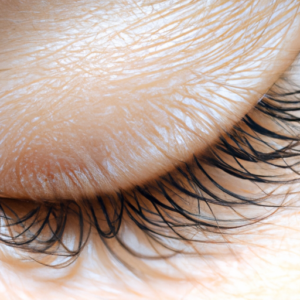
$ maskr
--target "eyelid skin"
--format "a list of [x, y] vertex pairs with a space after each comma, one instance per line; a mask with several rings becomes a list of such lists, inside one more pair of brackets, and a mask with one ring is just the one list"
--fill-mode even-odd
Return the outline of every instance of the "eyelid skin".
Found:
[[47, 6], [39, 2], [34, 2], [34, 15], [26, 3], [19, 1], [1, 2], [0, 70], [9, 70], [0, 73], [1, 130], [0, 167], [0, 189], [5, 196], [32, 199], [76, 199], [133, 187], [137, 184], [142, 184], [174, 168], [178, 161], [186, 161], [216, 139], [222, 131], [228, 129], [246, 113], [292, 61], [299, 48], [299, 40], [292, 38], [299, 35], [299, 4], [294, 1], [276, 2], [262, 1], [247, 1], [247, 5], [209, 3], [196, 1], [175, 1], [170, 12], [168, 1], [142, 5], [139, 10], [130, 2], [112, 3], [107, 7], [96, 1], [90, 1], [83, 6], [80, 2], [68, 9], [69, 2], [52, 2]]

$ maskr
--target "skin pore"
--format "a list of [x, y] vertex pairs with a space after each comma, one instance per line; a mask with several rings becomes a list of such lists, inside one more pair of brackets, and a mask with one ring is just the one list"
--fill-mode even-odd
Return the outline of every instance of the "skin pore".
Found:
[[[299, 3], [295, 1], [158, 1], [56, 1], [0, 1], [0, 190], [3, 195], [23, 199], [63, 201], [68, 198], [80, 201], [82, 196], [94, 197], [98, 193], [111, 192], [120, 188], [128, 189], [137, 184], [142, 184], [173, 169], [177, 162], [189, 160], [195, 152], [199, 154], [215, 141], [223, 130], [229, 129], [249, 111], [294, 61], [300, 49], [300, 26]], [[194, 257], [183, 256], [157, 261], [145, 261], [130, 257], [132, 265], [138, 266], [139, 274], [132, 273], [110, 255], [98, 237], [93, 235], [78, 260], [69, 267], [61, 270], [47, 268], [32, 261], [25, 260], [26, 254], [2, 246], [0, 292], [4, 299], [56, 299], [267, 299], [290, 299], [299, 293], [300, 265], [299, 252], [299, 217], [297, 211], [282, 211], [262, 223], [228, 238], [233, 244], [215, 248], [211, 243], [200, 250], [210, 254]], [[136, 240], [140, 237], [127, 233], [133, 244], [143, 248]], [[290, 201], [294, 201], [297, 187], [290, 191]], [[296, 63], [291, 76], [300, 73]]]

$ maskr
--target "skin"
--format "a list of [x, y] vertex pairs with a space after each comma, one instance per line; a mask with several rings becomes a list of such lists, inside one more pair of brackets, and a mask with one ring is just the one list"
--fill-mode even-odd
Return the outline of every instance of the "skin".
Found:
[[[107, 193], [145, 183], [171, 170], [181, 161], [188, 161], [194, 153], [201, 154], [207, 146], [212, 144], [223, 130], [229, 129], [249, 111], [295, 60], [300, 50], [300, 32], [300, 4], [296, 1], [212, 1], [150, 1], [146, 2], [122, 1], [75, 1], [59, 0], [48, 2], [0, 1], [0, 190], [4, 196], [37, 201], [73, 199], [79, 201], [84, 196], [92, 197], [96, 194]], [[290, 299], [299, 294], [300, 258], [295, 249], [299, 248], [299, 217], [297, 211], [283, 209], [258, 225], [236, 232], [228, 238], [226, 245], [193, 245], [200, 254], [196, 257], [181, 256], [159, 261], [142, 261], [128, 256], [119, 249], [121, 256], [140, 271], [137, 276], [112, 258], [94, 233], [79, 259], [69, 267], [60, 270], [50, 269], [32, 261], [23, 260], [24, 254], [2, 245], [0, 291], [2, 299], [87, 299]], [[290, 188], [289, 203], [297, 204], [297, 185]], [[136, 233], [139, 243], [133, 238], [132, 245], [137, 247], [145, 242], [140, 233]], [[300, 73], [295, 62], [294, 67], [287, 76], [296, 76]], [[278, 189], [278, 194], [286, 193]]]

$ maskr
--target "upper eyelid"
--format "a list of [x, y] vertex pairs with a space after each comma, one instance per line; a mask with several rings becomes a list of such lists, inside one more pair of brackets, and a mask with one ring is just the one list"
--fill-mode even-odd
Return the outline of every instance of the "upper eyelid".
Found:
[[[196, 230], [199, 236], [201, 230], [212, 233], [216, 233], [255, 223], [267, 216], [263, 214], [249, 219], [240, 217], [233, 219], [219, 218], [215, 205], [238, 209], [239, 205], [270, 207], [276, 209], [281, 206], [266, 199], [241, 196], [232, 194], [234, 201], [218, 196], [218, 189], [230, 195], [230, 192], [210, 179], [211, 170], [205, 175], [213, 185], [205, 187], [197, 178], [202, 178], [189, 163], [185, 165], [186, 171], [179, 167], [178, 171], [184, 175], [184, 179], [170, 174], [159, 179], [157, 187], [153, 189], [151, 184], [147, 187], [138, 187], [132, 192], [121, 191], [117, 196], [98, 197], [98, 204], [85, 198], [83, 204], [90, 212], [90, 218], [100, 236], [108, 238], [117, 235], [122, 222], [122, 214], [127, 214], [139, 228], [151, 237], [160, 236], [164, 238], [188, 239], [185, 235], [187, 228], [192, 232]], [[24, 226], [23, 233], [18, 232], [12, 240], [7, 236], [2, 236], [5, 242], [14, 246], [21, 247], [47, 254], [53, 254], [52, 246], [59, 241], [62, 242], [61, 237], [57, 241], [56, 236], [60, 230], [65, 230], [64, 223], [69, 214], [76, 217], [76, 225], [80, 233], [79, 244], [74, 245], [75, 249], [66, 254], [71, 258], [59, 266], [64, 266], [74, 260], [80, 252], [83, 245], [83, 239], [88, 237], [89, 226], [82, 231], [84, 222], [84, 207], [73, 202], [57, 203], [32, 203], [38, 210], [34, 209], [28, 214], [15, 218], [11, 213], [14, 206], [9, 204], [14, 202], [1, 199], [2, 217], [12, 229], [16, 224]], [[245, 127], [236, 127], [236, 141], [227, 143], [221, 142], [225, 148], [216, 147], [222, 152], [232, 155], [242, 163], [248, 159], [253, 164], [271, 164], [279, 162], [280, 169], [280, 160], [294, 156], [299, 157], [297, 147], [299, 140], [297, 136], [291, 137], [287, 131], [287, 136], [291, 143], [287, 149], [284, 144], [281, 148], [273, 149], [268, 147], [268, 142], [266, 148], [270, 153], [255, 152], [253, 147], [257, 147], [246, 134]], [[238, 178], [249, 181], [266, 183], [271, 182], [288, 183], [299, 182], [298, 177], [294, 180], [285, 180], [284, 177], [278, 178], [241, 169], [236, 166], [228, 164], [226, 157], [217, 156], [200, 157], [201, 164], [209, 165], [226, 172], [233, 178]], [[275, 123], [279, 121], [287, 124], [290, 122], [283, 118], [284, 115], [289, 116], [288, 112], [277, 110], [281, 107], [267, 95], [263, 101], [275, 103], [274, 110], [269, 106], [265, 108], [262, 101], [258, 106], [258, 114], [262, 113], [265, 117], [270, 119], [275, 118]], [[40, 229], [53, 220], [58, 231], [50, 232], [49, 241], [43, 247], [39, 246]], [[257, 149], [266, 143], [262, 138], [267, 132], [262, 130], [253, 123], [246, 121], [250, 135], [259, 141], [260, 145]], [[292, 97], [296, 98], [290, 102], [300, 110], [299, 90], [291, 93], [284, 91], [277, 97], [283, 100]], [[32, 219], [40, 222], [36, 224], [38, 235], [30, 234], [26, 241], [24, 234], [31, 231]], [[118, 237], [119, 242], [132, 254], [143, 257], [142, 253], [138, 253]], [[272, 139], [284, 141], [285, 135], [278, 135], [274, 132]], [[200, 212], [194, 211], [198, 203], [202, 203]], [[201, 169], [198, 158], [194, 157], [197, 167]], [[204, 242], [210, 242], [207, 238], [198, 240]], [[183, 198], [192, 196], [193, 201]], [[209, 210], [202, 207], [205, 202]], [[250, 144], [245, 143], [245, 139], [249, 140]], [[49, 234], [46, 230], [44, 239]], [[194, 203], [195, 207], [189, 205], [188, 203]], [[133, 196], [136, 201], [129, 200]], [[238, 157], [239, 151], [243, 156]], [[173, 231], [166, 230], [173, 227]], [[243, 133], [238, 133], [238, 128]], [[289, 169], [289, 164], [284, 166]], [[285, 105], [290, 106], [288, 101]], [[188, 190], [193, 191], [190, 195]], [[197, 242], [196, 236], [193, 241]], [[222, 238], [219, 242], [223, 244]], [[170, 246], [166, 247], [171, 250]]]

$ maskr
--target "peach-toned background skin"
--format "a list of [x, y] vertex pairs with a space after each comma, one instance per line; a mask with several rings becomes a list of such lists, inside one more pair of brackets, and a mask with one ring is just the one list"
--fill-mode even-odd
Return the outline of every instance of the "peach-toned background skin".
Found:
[[[199, 153], [218, 136], [220, 130], [229, 128], [249, 110], [293, 61], [300, 48], [300, 18], [298, 1], [244, 1], [154, 1], [144, 2], [124, 1], [119, 3], [100, 1], [62, 1], [45, 2], [1, 1], [0, 18], [0, 166], [0, 189], [4, 195], [42, 199], [52, 199], [56, 196], [78, 198], [83, 195], [123, 188], [142, 183], [172, 168], [177, 160], [187, 159], [195, 152]], [[132, 259], [131, 263], [144, 272], [139, 279], [109, 255], [97, 237], [93, 237], [78, 260], [69, 267], [61, 270], [47, 268], [32, 261], [22, 260], [26, 255], [1, 245], [0, 294], [2, 299], [298, 299], [300, 291], [299, 214], [297, 210], [279, 211], [271, 218], [258, 225], [231, 237], [232, 244], [224, 246], [205, 245], [208, 254], [195, 257], [177, 257], [169, 260], [144, 262]], [[299, 187], [293, 186], [287, 200], [296, 203]], [[232, 8], [236, 8], [236, 14], [227, 14]], [[300, 74], [295, 67], [291, 74]]]

